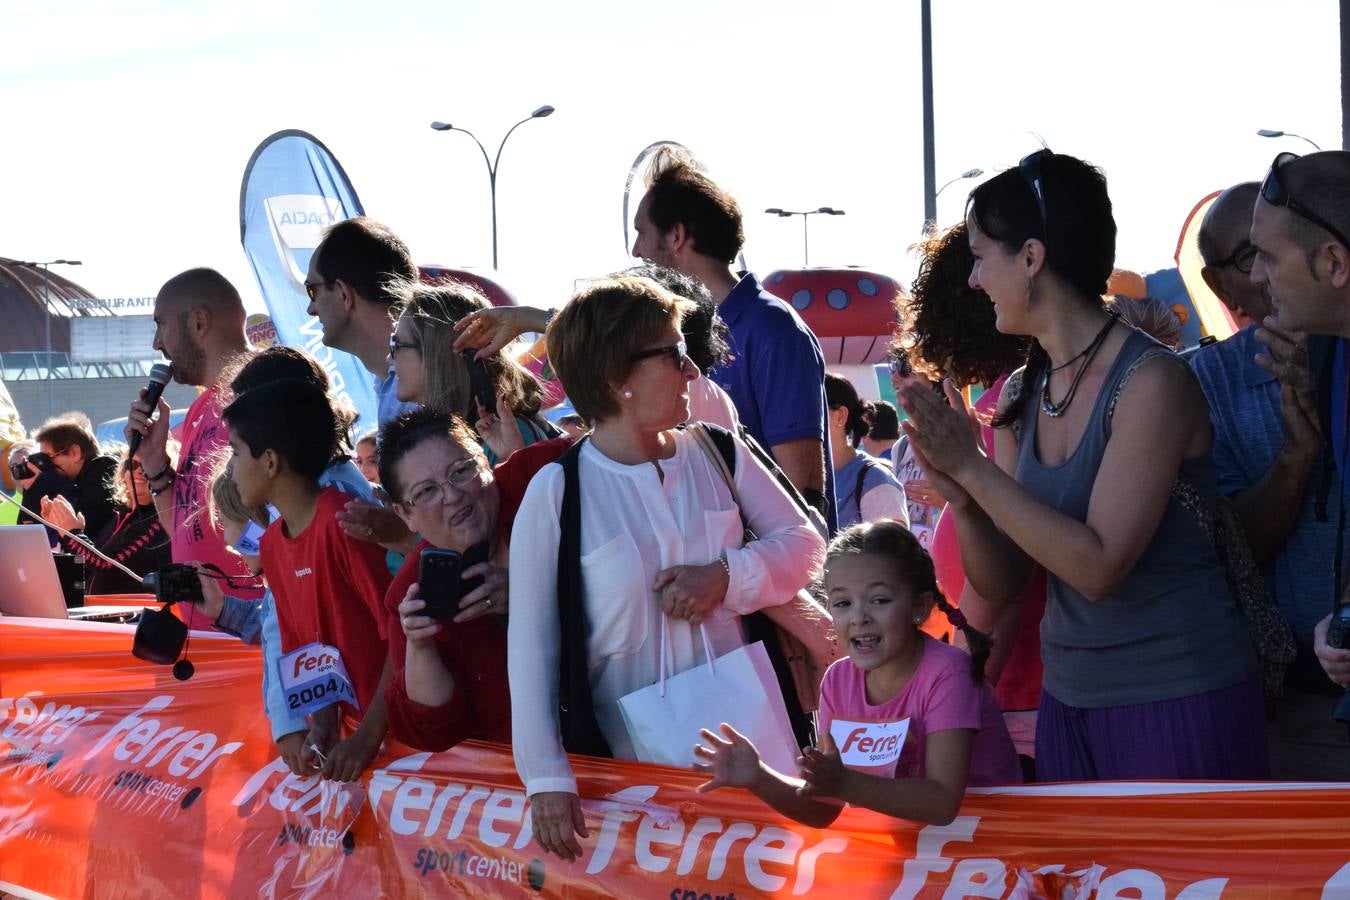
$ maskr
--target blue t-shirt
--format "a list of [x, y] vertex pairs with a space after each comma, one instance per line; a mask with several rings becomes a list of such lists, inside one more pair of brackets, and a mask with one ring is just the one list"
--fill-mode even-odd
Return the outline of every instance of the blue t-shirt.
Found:
[[[1279, 381], [1253, 361], [1257, 354], [1267, 355], [1264, 347], [1254, 340], [1255, 324], [1223, 341], [1198, 350], [1190, 361], [1207, 400], [1214, 432], [1213, 457], [1219, 492], [1232, 496], [1258, 483], [1276, 459], [1284, 440]], [[1333, 501], [1326, 521], [1316, 521], [1315, 498], [1320, 473], [1316, 469], [1308, 480], [1293, 530], [1262, 569], [1270, 592], [1290, 624], [1298, 641], [1306, 648], [1311, 647], [1313, 628], [1330, 609], [1332, 594], [1332, 565], [1336, 536], [1336, 515]], [[1333, 421], [1333, 439], [1343, 445], [1344, 422], [1340, 422], [1340, 437]], [[1336, 379], [1343, 404], [1345, 376]], [[1335, 498], [1341, 487], [1333, 482], [1331, 496]]]
[[827, 407], [824, 386], [825, 360], [817, 338], [786, 303], [763, 290], [756, 276], [747, 272], [719, 306], [718, 315], [728, 324], [732, 361], [706, 374], [730, 395], [743, 425], [767, 449], [793, 440], [812, 439], [823, 441], [823, 460], [826, 483], [827, 518], [832, 534], [836, 527], [834, 481], [826, 423]]
[[375, 388], [377, 399], [377, 410], [378, 426], [382, 427], [400, 414], [413, 411], [419, 408], [418, 404], [408, 401], [398, 401], [397, 396], [397, 379], [391, 366], [384, 378], [375, 377]]
[[[893, 474], [889, 466], [859, 449], [852, 460], [835, 472], [838, 524], [840, 531], [861, 521], [860, 504], [862, 497], [881, 485], [890, 484], [903, 492], [903, 487]], [[868, 468], [863, 476], [861, 493], [858, 492], [858, 479], [865, 464]]]

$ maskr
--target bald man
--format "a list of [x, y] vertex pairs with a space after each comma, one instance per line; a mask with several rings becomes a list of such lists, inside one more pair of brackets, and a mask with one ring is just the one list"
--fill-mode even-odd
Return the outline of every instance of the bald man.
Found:
[[[1318, 337], [1313, 352], [1317, 402], [1314, 415], [1330, 448], [1330, 456], [1345, 485], [1347, 386], [1350, 376], [1346, 339], [1350, 337], [1350, 175], [1350, 153], [1332, 150], [1301, 157], [1285, 153], [1277, 157], [1267, 174], [1254, 207], [1251, 239], [1258, 251], [1252, 274], [1253, 282], [1267, 287], [1279, 326], [1263, 337], [1276, 361], [1276, 371], [1283, 379], [1297, 382], [1302, 361], [1308, 354], [1279, 329], [1302, 331]], [[1350, 686], [1350, 651], [1328, 647], [1325, 640], [1329, 614], [1315, 628], [1314, 649], [1328, 676], [1342, 686]], [[1330, 520], [1339, 521], [1347, 500], [1340, 488], [1332, 494]], [[1342, 604], [1346, 596], [1346, 578], [1337, 587]], [[1346, 536], [1340, 532], [1336, 539], [1343, 547]]]
[[[168, 455], [169, 406], [162, 397], [155, 410], [141, 398], [130, 406], [125, 434], [129, 441], [133, 433], [143, 436], [135, 457], [145, 471], [162, 526], [171, 534], [173, 562], [209, 562], [231, 575], [250, 576], [240, 556], [227, 550], [221, 530], [205, 511], [209, 494], [210, 460], [228, 445], [227, 430], [220, 420], [222, 387], [217, 383], [226, 366], [247, 349], [244, 305], [235, 287], [216, 270], [200, 268], [183, 272], [165, 283], [156, 297], [154, 311], [156, 328], [153, 346], [173, 364], [175, 381], [204, 389], [189, 409], [180, 436], [181, 447], [176, 466]], [[210, 627], [210, 620], [198, 611], [183, 609], [193, 627]], [[232, 593], [245, 600], [261, 597], [261, 590], [233, 589]]]
[[[1300, 654], [1288, 673], [1285, 696], [1268, 731], [1273, 777], [1290, 780], [1344, 780], [1350, 778], [1350, 737], [1331, 720], [1331, 706], [1339, 692], [1318, 665], [1314, 650], [1314, 629], [1326, 613], [1333, 580], [1330, 565], [1336, 536], [1336, 522], [1325, 513], [1328, 484], [1317, 463], [1324, 458], [1315, 408], [1307, 392], [1306, 353], [1300, 353], [1288, 369], [1281, 369], [1257, 338], [1295, 338], [1267, 319], [1273, 313], [1267, 286], [1251, 280], [1258, 253], [1249, 236], [1260, 185], [1252, 181], [1226, 189], [1209, 209], [1198, 234], [1205, 282], [1245, 327], [1226, 340], [1197, 350], [1191, 362], [1208, 401], [1214, 434], [1213, 455], [1219, 491], [1231, 498], [1242, 521], [1270, 591], [1295, 634]], [[1307, 346], [1300, 334], [1290, 345]]]

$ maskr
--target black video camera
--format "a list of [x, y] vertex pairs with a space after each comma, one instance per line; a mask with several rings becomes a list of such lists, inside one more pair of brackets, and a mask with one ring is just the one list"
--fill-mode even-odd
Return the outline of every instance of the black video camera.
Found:
[[[154, 593], [157, 601], [166, 605], [160, 610], [146, 609], [141, 613], [133, 639], [132, 654], [138, 658], [161, 665], [175, 665], [175, 677], [184, 680], [191, 675], [191, 667], [185, 661], [177, 662], [184, 649], [188, 634], [188, 626], [166, 608], [173, 603], [201, 603], [203, 598], [198, 571], [193, 566], [182, 564], [169, 564], [143, 577], [143, 586]], [[186, 675], [180, 675], [180, 667], [186, 666], [182, 670]]]
[[[1350, 604], [1342, 604], [1337, 607], [1330, 620], [1327, 635], [1327, 642], [1330, 647], [1338, 649], [1350, 649]], [[1338, 701], [1333, 713], [1333, 718], [1338, 721], [1350, 724], [1350, 691], [1346, 691]]]
[[178, 602], [199, 603], [204, 601], [198, 571], [191, 565], [172, 563], [144, 576], [143, 585], [147, 590], [154, 593], [157, 601], [167, 605]]

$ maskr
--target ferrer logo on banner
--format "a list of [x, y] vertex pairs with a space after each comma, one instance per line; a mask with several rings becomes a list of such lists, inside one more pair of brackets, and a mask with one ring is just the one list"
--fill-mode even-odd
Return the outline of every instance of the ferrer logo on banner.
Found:
[[334, 395], [349, 402], [359, 411], [361, 427], [374, 427], [378, 414], [373, 377], [353, 355], [324, 346], [320, 321], [307, 313], [309, 303], [304, 284], [313, 252], [321, 240], [325, 229], [339, 221], [364, 214], [359, 200], [344, 171], [326, 147], [303, 131], [283, 131], [269, 137], [257, 148], [245, 171], [240, 210], [241, 238], [271, 317], [277, 343], [301, 348], [316, 357], [328, 373]]

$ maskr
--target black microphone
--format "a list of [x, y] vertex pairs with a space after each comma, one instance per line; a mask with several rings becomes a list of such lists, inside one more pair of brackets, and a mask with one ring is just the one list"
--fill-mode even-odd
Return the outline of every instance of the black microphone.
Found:
[[[173, 372], [171, 364], [163, 363], [156, 363], [151, 370], [144, 400], [151, 408], [152, 417], [155, 408], [165, 388], [171, 379]], [[128, 438], [128, 460], [134, 454], [142, 440], [142, 434], [134, 431]]]

